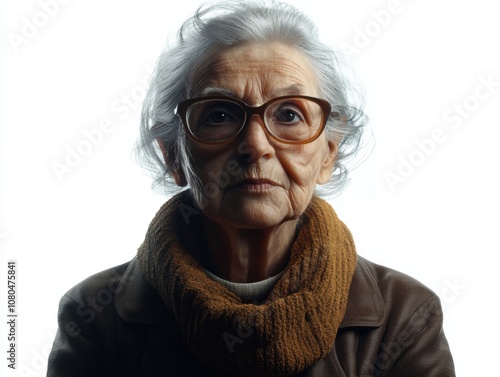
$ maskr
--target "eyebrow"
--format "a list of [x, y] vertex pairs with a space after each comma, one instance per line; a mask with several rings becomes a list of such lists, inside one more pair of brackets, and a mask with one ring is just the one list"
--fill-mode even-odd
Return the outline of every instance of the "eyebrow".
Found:
[[273, 93], [279, 96], [290, 95], [300, 95], [305, 93], [305, 88], [303, 85], [299, 84], [295, 84], [288, 87], [276, 90]]
[[[299, 84], [295, 84], [288, 87], [277, 89], [272, 91], [273, 98], [288, 95], [301, 95], [305, 93], [305, 89], [303, 85]], [[238, 97], [235, 92], [227, 89], [215, 87], [205, 87], [199, 94], [199, 96], [221, 95], [235, 98], [239, 98]]]
[[235, 93], [233, 91], [226, 89], [214, 87], [207, 87], [202, 90], [199, 94], [199, 96], [224, 95], [223, 96], [233, 97], [235, 98], [237, 97]]

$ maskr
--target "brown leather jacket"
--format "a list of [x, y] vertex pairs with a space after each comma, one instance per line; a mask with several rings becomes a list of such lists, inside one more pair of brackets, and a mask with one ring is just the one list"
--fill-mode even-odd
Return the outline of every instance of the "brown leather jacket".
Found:
[[[143, 281], [137, 261], [134, 259], [128, 263], [94, 275], [73, 288], [61, 299], [59, 314], [59, 328], [50, 357], [47, 377], [116, 377], [139, 376], [147, 377], [164, 376], [225, 376], [219, 372], [197, 362], [184, 346], [172, 318], [166, 310], [158, 294]], [[338, 376], [361, 377], [373, 376], [436, 377], [455, 376], [452, 358], [442, 328], [442, 313], [439, 299], [434, 293], [417, 281], [403, 274], [358, 257], [357, 267], [351, 285], [347, 310], [335, 342], [329, 354], [299, 374], [304, 377], [334, 377]]]

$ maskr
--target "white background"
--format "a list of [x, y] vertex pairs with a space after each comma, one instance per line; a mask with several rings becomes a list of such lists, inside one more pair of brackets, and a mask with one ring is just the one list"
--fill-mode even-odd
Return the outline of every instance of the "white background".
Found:
[[[317, 22], [322, 38], [333, 46], [352, 46], [351, 61], [367, 92], [367, 110], [376, 142], [374, 152], [352, 175], [352, 183], [332, 204], [354, 234], [359, 255], [415, 276], [438, 293], [443, 301], [446, 334], [451, 347], [459, 376], [498, 376], [498, 284], [497, 275], [499, 192], [498, 174], [500, 75], [498, 4], [495, 0], [457, 1], [446, 0], [356, 1], [290, 0]], [[48, 352], [55, 334], [58, 300], [70, 287], [97, 271], [128, 261], [134, 256], [151, 219], [165, 198], [151, 191], [150, 180], [133, 160], [133, 148], [138, 132], [140, 102], [146, 80], [166, 40], [199, 5], [199, 1], [67, 1], [48, 11], [41, 6], [48, 1], [1, 1], [1, 163], [0, 276], [5, 283], [7, 259], [18, 261], [18, 371], [10, 374], [6, 366], [6, 324], [1, 324], [0, 375], [44, 376]], [[67, 152], [86, 139], [85, 135], [108, 118], [113, 127], [92, 150], [59, 179], [52, 168], [54, 163], [66, 164]], [[424, 154], [419, 150], [418, 142], [439, 134], [438, 142]], [[0, 312], [6, 317], [6, 284], [2, 285]], [[414, 169], [400, 171], [402, 159], [413, 161]], [[391, 187], [387, 180], [388, 171], [401, 179]], [[489, 92], [482, 82], [491, 81]], [[132, 99], [125, 105], [124, 96]]]

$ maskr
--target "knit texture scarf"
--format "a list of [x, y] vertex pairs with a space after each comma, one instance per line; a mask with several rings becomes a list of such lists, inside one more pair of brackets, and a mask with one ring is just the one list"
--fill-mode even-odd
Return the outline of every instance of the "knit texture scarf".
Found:
[[150, 225], [144, 242], [139, 249], [138, 258], [145, 280], [158, 291], [168, 309], [174, 316], [185, 344], [198, 359], [222, 371], [240, 376], [290, 376], [298, 373], [327, 355], [332, 347], [340, 324], [345, 313], [350, 285], [357, 259], [353, 239], [347, 227], [339, 220], [331, 206], [315, 196], [302, 216], [300, 229], [291, 249], [289, 262], [283, 274], [265, 301], [259, 305], [243, 303], [239, 297], [207, 276], [202, 267], [203, 247], [201, 243], [200, 212], [193, 203], [189, 191], [185, 191], [165, 203], [158, 212]]

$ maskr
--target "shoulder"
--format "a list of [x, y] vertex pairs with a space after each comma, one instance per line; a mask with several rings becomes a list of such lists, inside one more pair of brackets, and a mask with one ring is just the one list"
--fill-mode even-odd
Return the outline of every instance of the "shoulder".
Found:
[[433, 291], [416, 279], [404, 273], [385, 266], [380, 265], [359, 256], [358, 267], [368, 272], [373, 278], [377, 286], [380, 290], [383, 296], [388, 297], [392, 296], [401, 297], [416, 296], [425, 299], [435, 295]]
[[106, 325], [111, 321], [115, 323], [121, 320], [116, 309], [116, 299], [117, 295], [123, 288], [124, 276], [131, 262], [128, 262], [97, 273], [85, 279], [67, 291], [60, 300], [58, 317], [59, 327], [63, 331], [71, 338], [79, 336], [91, 337], [96, 333], [104, 330], [109, 331], [110, 327]]
[[131, 262], [129, 262], [101, 271], [90, 276], [79, 283], [67, 291], [64, 296], [76, 302], [85, 302], [89, 299], [94, 299], [105, 302], [115, 295], [118, 289], [123, 282], [123, 278]]
[[165, 309], [157, 292], [150, 287], [144, 280], [136, 258], [128, 262], [105, 270], [92, 275], [70, 289], [62, 298], [60, 302], [59, 316], [60, 320], [64, 318], [70, 319], [71, 327], [78, 325], [77, 330], [86, 329], [89, 325], [94, 328], [100, 324], [104, 326], [111, 321], [115, 323], [132, 322], [139, 324], [155, 324], [165, 317]]
[[[442, 328], [443, 318], [439, 297], [430, 289], [416, 279], [390, 268], [382, 266], [359, 257], [356, 270], [352, 282], [345, 316], [336, 340], [336, 350], [346, 349], [353, 344], [359, 344], [357, 356], [360, 375], [403, 376], [426, 376], [431, 375], [454, 376], [453, 360]], [[340, 362], [347, 363], [347, 359]]]
[[441, 310], [439, 298], [432, 290], [414, 278], [406, 274], [370, 261], [362, 257], [358, 257], [357, 265], [351, 285], [345, 318], [343, 324], [345, 326], [379, 326], [390, 318], [394, 319], [407, 320], [422, 307], [426, 307], [435, 314], [439, 314]]
[[[142, 367], [142, 360], [151, 342], [160, 344], [163, 348], [178, 344], [178, 338], [171, 323], [165, 314], [165, 309], [157, 293], [143, 279], [136, 258], [131, 261], [108, 269], [90, 276], [69, 290], [60, 300], [58, 319], [59, 326], [49, 360], [49, 370], [48, 375], [53, 376], [119, 376], [135, 376]], [[151, 334], [155, 334], [156, 338], [150, 338]]]

